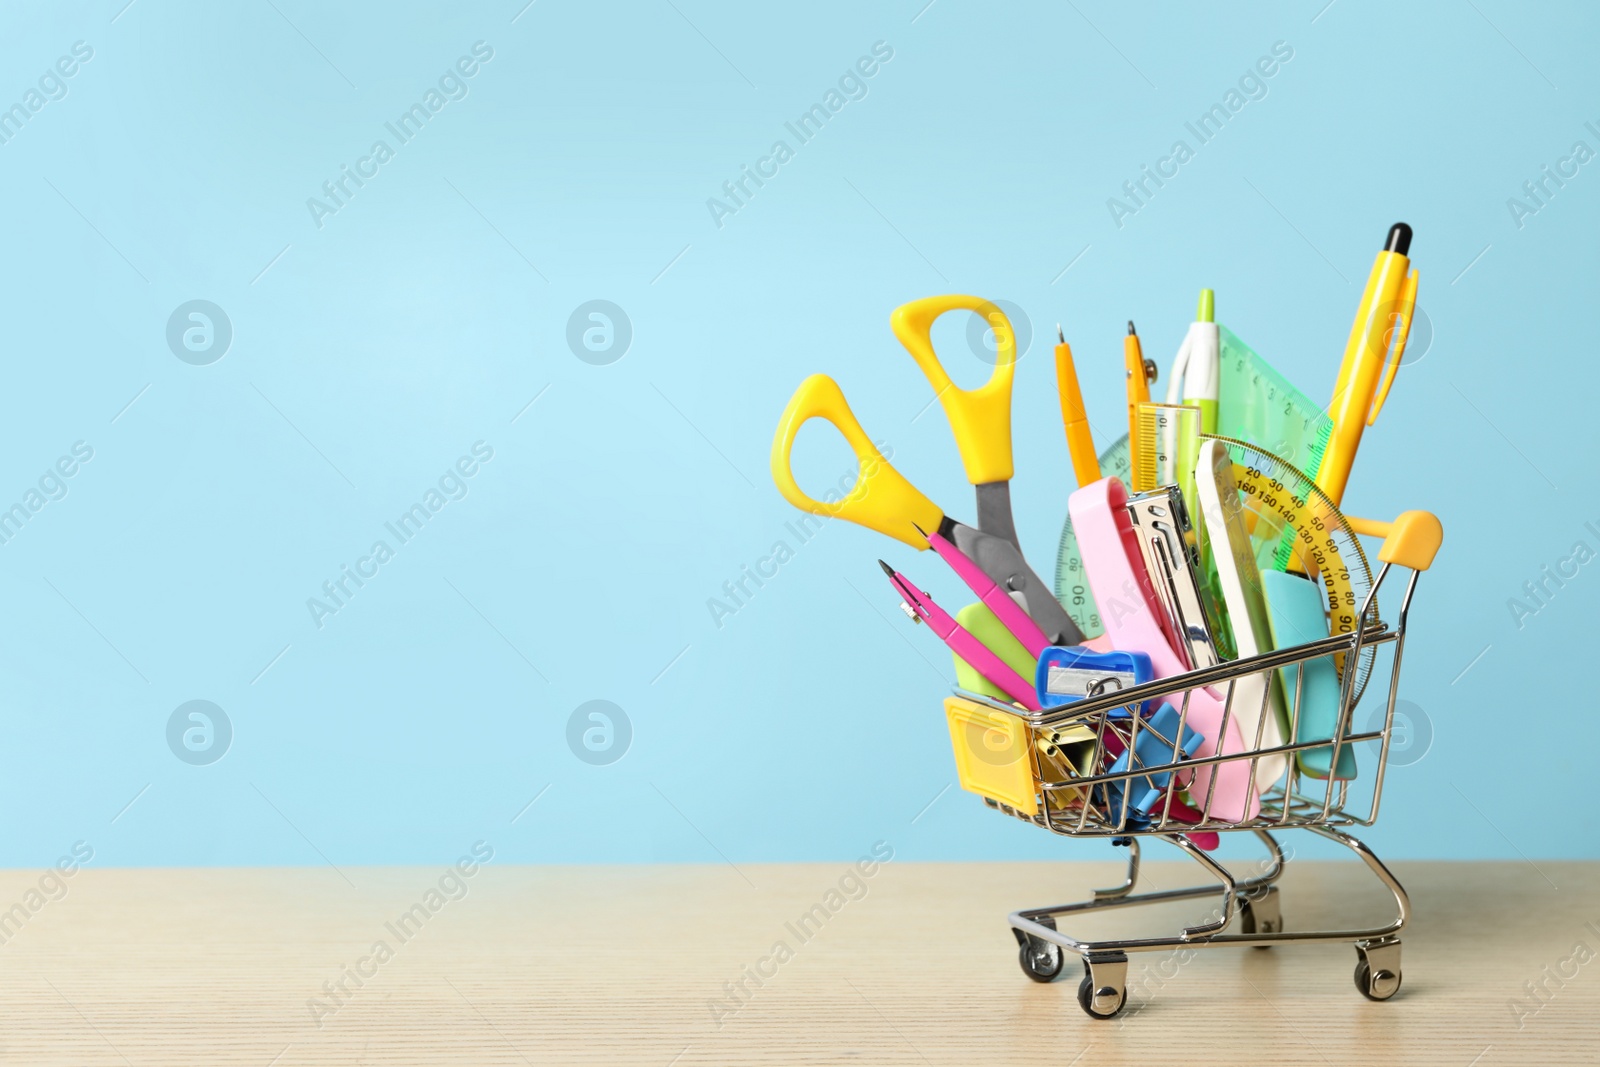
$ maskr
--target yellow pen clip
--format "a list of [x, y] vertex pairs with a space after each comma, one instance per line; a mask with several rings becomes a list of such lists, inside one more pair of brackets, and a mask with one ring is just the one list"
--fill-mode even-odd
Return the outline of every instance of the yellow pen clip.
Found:
[[[1016, 356], [1015, 333], [1005, 313], [989, 300], [969, 295], [941, 295], [910, 302], [892, 311], [891, 326], [898, 339], [913, 357], [933, 387], [949, 421], [970, 483], [974, 485], [1009, 481], [1014, 472], [1011, 441], [1011, 392]], [[936, 356], [930, 336], [935, 319], [952, 310], [970, 310], [982, 316], [996, 335], [996, 365], [987, 383], [969, 391], [956, 387]]]
[[1419, 273], [1413, 269], [1408, 275], [1403, 287], [1396, 311], [1398, 317], [1389, 357], [1382, 382], [1366, 420], [1366, 425], [1370, 427], [1374, 424], [1393, 384], [1408, 341], [1414, 315]]
[[[929, 548], [929, 542], [916, 528], [937, 531], [944, 517], [942, 510], [892, 467], [859, 424], [836, 381], [825, 374], [814, 374], [805, 380], [790, 399], [777, 427], [770, 459], [772, 478], [785, 499], [804, 512], [842, 518], [892, 537], [920, 550]], [[811, 498], [798, 485], [792, 473], [791, 453], [799, 428], [812, 418], [822, 418], [837, 428], [854, 451], [860, 466], [853, 486], [841, 499], [820, 501]]]

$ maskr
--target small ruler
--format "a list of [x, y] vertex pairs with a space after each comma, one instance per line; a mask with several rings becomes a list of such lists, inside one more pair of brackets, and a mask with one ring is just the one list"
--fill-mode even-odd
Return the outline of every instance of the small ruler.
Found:
[[1307, 397], [1257, 353], [1225, 327], [1220, 327], [1221, 357], [1217, 435], [1246, 443], [1287, 462], [1313, 480], [1332, 431], [1332, 421], [1322, 407]]

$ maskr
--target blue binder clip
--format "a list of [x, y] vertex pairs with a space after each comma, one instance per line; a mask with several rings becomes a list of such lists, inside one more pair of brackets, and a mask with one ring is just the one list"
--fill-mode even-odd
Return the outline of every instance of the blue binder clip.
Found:
[[[1163, 702], [1155, 713], [1137, 727], [1137, 734], [1132, 751], [1124, 751], [1109, 768], [1109, 773], [1168, 766], [1189, 756], [1205, 739], [1185, 722], [1180, 739], [1178, 732], [1181, 716], [1171, 704]], [[1148, 826], [1150, 813], [1158, 807], [1166, 793], [1173, 772], [1168, 770], [1108, 783], [1109, 804], [1108, 811], [1115, 819], [1122, 811], [1124, 786], [1128, 794], [1127, 828], [1138, 829]]]

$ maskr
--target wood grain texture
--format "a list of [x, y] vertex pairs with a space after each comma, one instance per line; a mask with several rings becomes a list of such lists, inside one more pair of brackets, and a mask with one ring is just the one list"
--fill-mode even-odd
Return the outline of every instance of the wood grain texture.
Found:
[[[1132, 957], [1130, 1010], [1110, 1023], [1087, 1019], [1074, 1000], [1080, 970], [1070, 958], [1061, 981], [1041, 986], [1023, 976], [1004, 916], [1015, 908], [1069, 902], [1121, 877], [1108, 863], [915, 864], [888, 862], [804, 942], [789, 925], [838, 886], [849, 865], [536, 868], [486, 865], [403, 942], [387, 925], [436, 887], [443, 869], [83, 870], [4, 941], [0, 985], [5, 1013], [0, 1063], [55, 1064], [558, 1064], [740, 1065], [767, 1064], [1240, 1064], [1592, 1064], [1600, 1062], [1600, 962], [1573, 962], [1575, 945], [1600, 951], [1600, 863], [1398, 863], [1394, 868], [1410, 890], [1417, 916], [1404, 935], [1404, 988], [1390, 1003], [1368, 1003], [1353, 986], [1354, 950], [1345, 944], [1202, 951], [1164, 980], [1155, 954]], [[1358, 864], [1292, 863], [1281, 896], [1289, 928], [1381, 921], [1389, 904]], [[1115, 928], [1167, 934], [1208, 907], [1194, 904], [1123, 911], [1089, 925], [1062, 923], [1074, 935]], [[794, 954], [718, 1024], [709, 1005], [781, 940]], [[382, 939], [394, 953], [329, 1015], [307, 1005]], [[1166, 889], [1196, 880], [1192, 864], [1149, 863], [1145, 883]], [[0, 909], [24, 898], [37, 873], [0, 872]], [[1550, 991], [1536, 1014], [1524, 983], [1543, 981]]]

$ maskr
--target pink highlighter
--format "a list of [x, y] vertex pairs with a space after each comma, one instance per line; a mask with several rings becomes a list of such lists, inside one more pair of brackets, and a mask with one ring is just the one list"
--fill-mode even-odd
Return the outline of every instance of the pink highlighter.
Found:
[[903, 606], [915, 622], [924, 622], [957, 655], [990, 682], [1002, 690], [1029, 711], [1041, 710], [1034, 686], [1015, 671], [907, 579], [880, 559], [880, 565], [904, 599]]
[[[1189, 668], [1173, 649], [1162, 624], [1164, 617], [1147, 571], [1126, 509], [1127, 491], [1116, 477], [1108, 477], [1072, 492], [1069, 509], [1092, 592], [1114, 649], [1147, 653], [1158, 679], [1184, 674]], [[1253, 785], [1250, 760], [1238, 760], [1195, 769], [1190, 794], [1199, 806], [1212, 794], [1206, 816], [1232, 821], [1254, 818], [1260, 811], [1259, 795]], [[1194, 754], [1203, 758], [1247, 751], [1235, 716], [1229, 718], [1226, 739], [1219, 739], [1225, 710], [1220, 699], [1207, 688], [1196, 688], [1188, 692], [1187, 723], [1205, 738]], [[1181, 705], [1181, 695], [1169, 697], [1176, 708]]]
[[927, 537], [929, 544], [1029, 653], [1037, 660], [1051, 643], [1042, 630], [1014, 599], [954, 544], [937, 532], [927, 533], [917, 526], [918, 532]]

